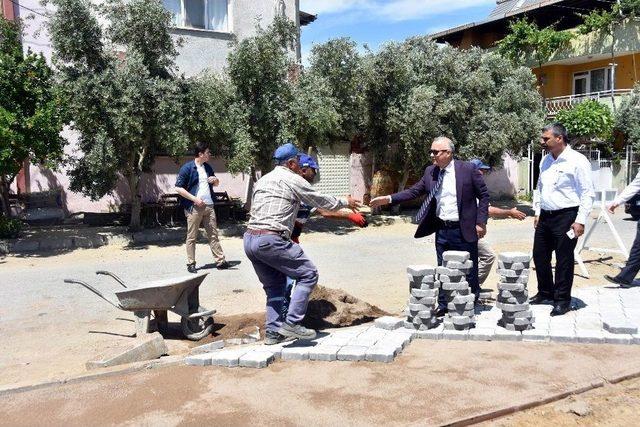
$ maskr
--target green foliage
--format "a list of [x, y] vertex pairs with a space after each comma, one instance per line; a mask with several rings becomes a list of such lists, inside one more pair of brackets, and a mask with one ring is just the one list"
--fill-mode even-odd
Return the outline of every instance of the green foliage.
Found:
[[509, 34], [498, 43], [498, 50], [501, 55], [518, 65], [524, 65], [529, 61], [533, 61], [541, 68], [558, 50], [566, 46], [570, 40], [574, 37], [573, 33], [566, 31], [558, 31], [552, 26], [541, 28], [534, 22], [529, 22], [525, 17], [524, 18], [511, 22], [509, 26]]
[[358, 134], [363, 133], [366, 117], [364, 98], [364, 90], [366, 82], [364, 74], [364, 60], [358, 52], [356, 42], [347, 38], [337, 38], [320, 45], [314, 45], [311, 51], [309, 73], [314, 76], [323, 78], [330, 97], [334, 98], [336, 111], [339, 116], [339, 124], [335, 127], [338, 138], [345, 141], [350, 141]]
[[22, 224], [20, 220], [8, 218], [0, 215], [0, 239], [14, 238], [18, 237], [22, 228]]
[[[79, 157], [70, 158], [71, 190], [81, 192], [95, 200], [114, 191], [120, 177], [126, 178], [132, 197], [131, 228], [138, 228], [140, 207], [139, 186], [141, 174], [149, 169], [158, 153], [183, 154], [189, 142], [185, 128], [184, 101], [187, 83], [174, 74], [176, 50], [169, 32], [171, 17], [160, 0], [107, 1], [103, 7], [96, 11], [88, 0], [50, 0], [56, 9], [48, 24], [54, 49], [54, 60], [59, 70], [61, 85], [73, 122], [72, 127], [78, 134]], [[98, 22], [98, 17], [102, 17], [108, 24], [104, 33]]]
[[580, 34], [588, 34], [594, 32], [612, 36], [615, 32], [616, 28], [627, 20], [640, 16], [640, 0], [621, 0], [618, 2], [613, 2], [611, 9], [605, 9], [595, 10], [586, 15], [581, 15], [583, 18], [583, 23], [578, 27]]
[[371, 61], [366, 95], [368, 110], [368, 127], [369, 145], [381, 164], [400, 173], [409, 172], [419, 173], [429, 162], [428, 149], [435, 136], [450, 136], [456, 145], [459, 157], [465, 159], [477, 157], [493, 165], [500, 164], [505, 152], [519, 156], [526, 145], [535, 138], [542, 125], [544, 114], [540, 97], [535, 88], [535, 79], [528, 68], [514, 66], [501, 56], [476, 49], [460, 50], [447, 46], [441, 47], [425, 38], [418, 37], [403, 42], [384, 45]]
[[586, 100], [576, 105], [570, 109], [561, 111], [556, 115], [556, 120], [564, 125], [572, 139], [576, 138], [582, 141], [589, 142], [594, 140], [605, 141], [610, 141], [612, 134], [614, 123], [614, 119], [610, 108], [606, 105], [595, 100]]
[[635, 150], [640, 151], [640, 86], [637, 85], [629, 96], [625, 98], [617, 112], [615, 119], [615, 129], [621, 132], [625, 136], [627, 143], [631, 144]]
[[64, 121], [64, 112], [56, 85], [53, 80], [52, 73], [43, 56], [28, 52], [24, 56], [20, 40], [21, 29], [19, 24], [9, 22], [0, 16], [0, 193], [4, 215], [10, 215], [7, 198], [9, 186], [22, 167], [23, 162], [27, 159], [36, 163], [43, 163], [53, 168], [61, 161], [65, 142], [60, 136]]
[[289, 76], [296, 68], [290, 54], [297, 36], [297, 30], [294, 23], [283, 18], [276, 18], [272, 24], [266, 29], [258, 27], [256, 35], [240, 41], [230, 53], [228, 57], [228, 73], [232, 84], [236, 91], [237, 102], [246, 110], [248, 121], [248, 133], [251, 139], [250, 146], [238, 147], [235, 151], [248, 157], [252, 160], [246, 167], [256, 165], [265, 172], [272, 168], [271, 158], [275, 148], [293, 136], [288, 126], [290, 122], [290, 108], [293, 98], [293, 89]]

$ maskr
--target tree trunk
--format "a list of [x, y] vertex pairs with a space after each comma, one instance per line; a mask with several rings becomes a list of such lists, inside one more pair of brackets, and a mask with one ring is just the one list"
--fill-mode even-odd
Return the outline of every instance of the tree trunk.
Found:
[[[403, 172], [400, 181], [398, 185], [398, 192], [400, 192], [404, 190], [410, 174], [409, 168], [409, 164], [407, 163], [406, 163], [403, 168]], [[400, 213], [400, 206], [399, 204], [392, 206], [392, 211], [395, 215]]]
[[130, 191], [131, 193], [131, 216], [129, 226], [129, 231], [139, 231], [141, 228], [140, 213], [141, 215], [141, 198], [139, 194], [139, 185], [140, 181], [139, 177], [136, 172], [132, 171], [127, 177]]
[[7, 218], [11, 218], [12, 216], [9, 199], [9, 185], [10, 181], [8, 181], [4, 175], [0, 175], [0, 203], [3, 215]]

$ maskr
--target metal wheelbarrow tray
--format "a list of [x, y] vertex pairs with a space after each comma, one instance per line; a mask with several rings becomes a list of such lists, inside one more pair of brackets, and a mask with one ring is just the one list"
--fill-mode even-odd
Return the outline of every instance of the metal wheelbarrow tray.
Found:
[[72, 279], [65, 279], [65, 282], [79, 284], [97, 295], [117, 308], [126, 311], [132, 311], [136, 319], [136, 331], [138, 335], [150, 332], [150, 316], [153, 309], [158, 329], [162, 334], [166, 332], [168, 324], [167, 311], [174, 312], [181, 317], [181, 328], [186, 338], [196, 341], [201, 339], [210, 334], [214, 325], [213, 316], [217, 310], [207, 310], [199, 305], [199, 287], [209, 273], [159, 280], [142, 284], [135, 287], [130, 287], [116, 275], [107, 271], [97, 271], [96, 274], [110, 276], [120, 284], [125, 290], [117, 291], [112, 294], [104, 294], [93, 286], [81, 281]]

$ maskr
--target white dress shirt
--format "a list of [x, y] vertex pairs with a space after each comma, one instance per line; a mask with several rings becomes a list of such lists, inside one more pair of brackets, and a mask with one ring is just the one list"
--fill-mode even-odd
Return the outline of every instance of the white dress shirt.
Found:
[[213, 201], [208, 180], [207, 172], [202, 164], [198, 165], [196, 162], [196, 166], [199, 178], [199, 182], [198, 189], [196, 197], [202, 200], [206, 205], [210, 206], [214, 204]]
[[454, 164], [454, 160], [452, 160], [444, 169], [445, 173], [441, 187], [435, 196], [437, 203], [436, 214], [442, 221], [459, 221], [459, 217], [457, 201], [457, 195], [455, 171]]
[[617, 205], [621, 205], [630, 200], [635, 195], [640, 192], [640, 170], [633, 181], [615, 198], [614, 203]]
[[575, 222], [584, 225], [591, 210], [595, 196], [592, 180], [590, 163], [585, 156], [567, 146], [556, 160], [550, 152], [543, 158], [540, 164], [540, 173], [536, 190], [534, 194], [534, 207], [536, 216], [540, 215], [541, 210], [552, 211], [573, 207], [579, 208]]

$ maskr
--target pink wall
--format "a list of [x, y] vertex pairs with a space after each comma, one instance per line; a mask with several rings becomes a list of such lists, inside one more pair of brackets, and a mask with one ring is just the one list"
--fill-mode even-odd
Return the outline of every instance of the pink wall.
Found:
[[490, 173], [485, 173], [484, 178], [492, 199], [507, 198], [514, 197], [517, 191], [518, 185], [518, 161], [507, 155], [505, 155], [503, 159], [503, 164], [502, 168], [493, 169]]
[[[83, 212], [103, 212], [116, 210], [121, 203], [127, 203], [130, 199], [130, 192], [125, 181], [121, 179], [113, 195], [109, 195], [95, 201], [79, 193], [69, 191], [70, 182], [65, 169], [54, 171], [35, 165], [29, 165], [28, 184], [29, 192], [44, 191], [55, 188], [61, 188], [63, 192], [63, 202], [68, 213]], [[152, 172], [144, 174], [141, 181], [141, 193], [143, 202], [155, 202], [164, 193], [172, 193], [178, 170], [183, 163], [191, 159], [187, 157], [176, 163], [171, 157], [159, 157], [152, 168]], [[232, 175], [226, 171], [226, 165], [222, 159], [215, 159], [210, 162], [220, 180], [220, 185], [216, 191], [227, 191], [230, 197], [244, 198], [247, 174]], [[75, 149], [75, 142], [70, 132], [64, 132], [71, 143], [65, 149], [66, 154], [71, 154]]]

